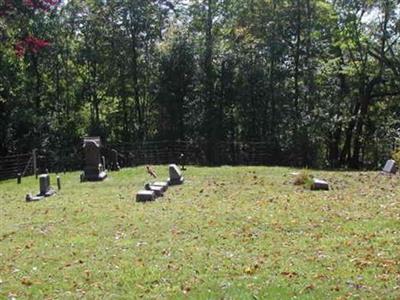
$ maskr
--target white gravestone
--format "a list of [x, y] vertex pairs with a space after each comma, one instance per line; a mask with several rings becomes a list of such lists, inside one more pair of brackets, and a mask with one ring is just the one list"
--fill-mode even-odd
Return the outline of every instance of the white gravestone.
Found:
[[396, 174], [397, 170], [396, 162], [393, 160], [388, 160], [385, 165], [383, 169], [383, 172], [387, 173]]
[[168, 182], [169, 185], [178, 185], [183, 184], [184, 180], [183, 175], [182, 177], [182, 172], [176, 164], [172, 164], [170, 165], [169, 166], [169, 177], [170, 175]]

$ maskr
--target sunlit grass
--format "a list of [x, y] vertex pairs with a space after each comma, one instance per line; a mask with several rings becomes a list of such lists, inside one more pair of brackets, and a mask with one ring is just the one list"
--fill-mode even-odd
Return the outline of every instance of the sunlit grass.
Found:
[[[164, 197], [152, 203], [135, 203], [135, 194], [149, 178], [143, 168], [125, 169], [117, 173], [111, 173], [106, 182], [90, 183], [79, 183], [79, 173], [61, 174], [62, 190], [55, 196], [36, 203], [25, 203], [25, 194], [39, 191], [38, 182], [33, 178], [24, 178], [20, 186], [13, 180], [0, 183], [0, 298], [98, 298], [182, 298], [217, 299], [298, 298], [305, 299], [366, 298], [395, 299], [400, 297], [400, 181], [398, 177], [381, 176], [377, 173], [339, 172], [308, 172], [331, 183], [332, 190], [328, 192], [312, 192], [294, 184], [290, 168], [247, 167], [197, 168], [189, 167], [185, 174], [186, 184], [170, 188]], [[162, 180], [167, 178], [167, 166], [157, 166], [156, 170]], [[52, 185], [57, 185], [53, 174]]]

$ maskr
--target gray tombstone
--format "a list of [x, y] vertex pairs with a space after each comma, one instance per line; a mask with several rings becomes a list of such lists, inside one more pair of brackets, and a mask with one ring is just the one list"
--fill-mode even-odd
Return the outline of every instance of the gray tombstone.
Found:
[[168, 188], [168, 182], [155, 182], [150, 185], [155, 186], [161, 187], [163, 192], [166, 192]]
[[38, 196], [42, 196], [47, 197], [51, 196], [56, 193], [55, 192], [51, 187], [50, 184], [50, 176], [47, 174], [43, 174], [39, 176], [40, 190], [40, 192]]
[[329, 189], [329, 183], [325, 181], [318, 179], [313, 179], [312, 185], [311, 186], [311, 190], [317, 191], [318, 190], [324, 190], [328, 191]]
[[35, 196], [30, 195], [32, 194], [27, 194], [26, 196], [26, 200], [27, 202], [34, 201], [38, 201], [44, 198], [45, 197], [49, 197], [55, 194], [55, 191], [51, 188], [50, 183], [50, 176], [47, 174], [43, 174], [39, 176], [39, 179], [40, 193]]
[[388, 160], [385, 165], [383, 169], [383, 172], [392, 174], [396, 174], [397, 170], [396, 162], [393, 160]]
[[169, 165], [169, 177], [170, 175], [168, 182], [169, 185], [178, 185], [183, 184], [184, 180], [183, 175], [182, 177], [182, 172], [177, 165], [173, 164]]
[[85, 137], [83, 146], [85, 154], [84, 180], [93, 181], [99, 181], [104, 180], [107, 176], [107, 174], [102, 163], [101, 155], [100, 152], [101, 142], [99, 137]]
[[141, 190], [143, 191], [139, 191], [136, 195], [136, 200], [137, 202], [141, 202], [154, 201], [156, 199], [156, 195], [154, 191]]
[[147, 184], [146, 183], [145, 188], [147, 191], [151, 191], [155, 192], [156, 197], [162, 197], [164, 193], [163, 190], [163, 188], [159, 186], [149, 185], [151, 184]]
[[111, 152], [112, 152], [112, 154], [111, 159], [112, 157], [111, 167], [112, 171], [120, 171], [120, 166], [118, 161], [118, 157], [119, 157], [118, 151], [113, 149]]
[[48, 174], [44, 174], [39, 176], [40, 190], [40, 195], [44, 195], [43, 196], [50, 190], [50, 178]]

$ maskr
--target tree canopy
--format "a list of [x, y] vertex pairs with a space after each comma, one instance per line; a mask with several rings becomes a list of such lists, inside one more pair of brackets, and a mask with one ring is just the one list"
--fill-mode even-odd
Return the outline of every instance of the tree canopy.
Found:
[[84, 135], [99, 135], [108, 141], [129, 143], [162, 140], [188, 140], [205, 145], [208, 161], [216, 164], [214, 146], [216, 142], [263, 141], [273, 152], [270, 163], [279, 163], [285, 156], [294, 165], [328, 167], [374, 168], [389, 156], [399, 135], [400, 121], [400, 5], [395, 0], [360, 1], [328, 0], [136, 0], [68, 0], [1, 0], [0, 8], [0, 155], [28, 151], [34, 148], [48, 148], [60, 155], [73, 150]]

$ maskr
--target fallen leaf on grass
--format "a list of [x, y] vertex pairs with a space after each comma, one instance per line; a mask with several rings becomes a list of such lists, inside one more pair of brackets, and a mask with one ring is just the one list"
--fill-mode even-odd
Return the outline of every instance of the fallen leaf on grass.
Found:
[[27, 286], [31, 286], [33, 283], [28, 277], [24, 276], [21, 280], [21, 282], [22, 284]]
[[285, 272], [281, 272], [281, 275], [285, 276], [289, 278], [292, 278], [297, 276], [298, 274], [296, 272], [292, 272], [284, 271]]

